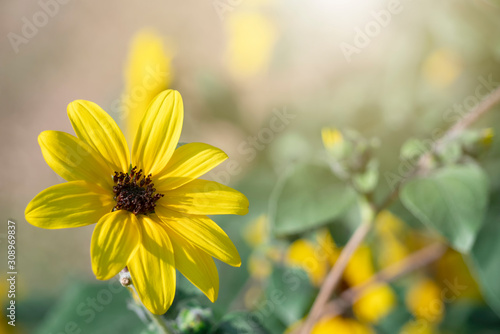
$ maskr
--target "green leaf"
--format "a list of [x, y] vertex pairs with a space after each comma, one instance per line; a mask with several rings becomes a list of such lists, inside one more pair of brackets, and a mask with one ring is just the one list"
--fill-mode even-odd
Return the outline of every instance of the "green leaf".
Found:
[[280, 235], [299, 233], [328, 223], [346, 211], [356, 198], [354, 190], [336, 177], [327, 166], [304, 164], [299, 164], [290, 167], [281, 177], [271, 197], [270, 217], [274, 222], [273, 230], [275, 234]]
[[495, 312], [500, 316], [500, 286], [499, 282], [500, 276], [500, 216], [499, 212], [500, 204], [500, 192], [493, 197], [485, 223], [477, 238], [471, 253], [471, 257], [478, 276], [481, 289], [486, 300]]
[[404, 160], [408, 160], [417, 158], [428, 151], [429, 148], [420, 140], [415, 138], [410, 138], [402, 145], [400, 153], [400, 158]]
[[487, 201], [488, 188], [486, 175], [477, 165], [469, 164], [462, 166], [451, 166], [443, 168], [428, 176], [417, 178], [408, 182], [403, 188], [401, 194], [401, 201], [409, 211], [425, 224], [435, 229], [446, 238], [455, 249], [464, 253], [470, 251], [484, 218]]
[[222, 318], [220, 322], [212, 332], [214, 334], [224, 334], [239, 333], [244, 334], [248, 333], [257, 334], [267, 334], [268, 332], [263, 326], [259, 320], [259, 317], [251, 313], [245, 312], [234, 312], [228, 314]]
[[273, 272], [268, 286], [266, 290], [266, 300], [258, 311], [263, 314], [274, 313], [277, 318], [288, 327], [304, 317], [311, 306], [317, 294], [317, 290], [312, 286], [305, 271], [297, 268], [277, 267], [273, 268]]
[[95, 334], [122, 333], [139, 333], [147, 327], [134, 312], [127, 308], [127, 304], [131, 297], [129, 292], [119, 284], [118, 280], [111, 280], [105, 283], [91, 284], [78, 282], [73, 285], [62, 295], [60, 300], [49, 312], [45, 320], [39, 327], [35, 333], [45, 334], [50, 333], [91, 333]]

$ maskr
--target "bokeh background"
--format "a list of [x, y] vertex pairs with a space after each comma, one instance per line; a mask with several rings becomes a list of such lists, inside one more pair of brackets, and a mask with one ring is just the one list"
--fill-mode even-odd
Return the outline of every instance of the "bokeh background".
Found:
[[[322, 126], [349, 127], [381, 143], [377, 151], [381, 171], [377, 196], [381, 196], [390, 189], [383, 173], [399, 169], [399, 148], [410, 137], [431, 138], [453, 124], [458, 114], [455, 105], [468, 109], [478, 102], [474, 98], [478, 85], [486, 93], [500, 84], [500, 3], [495, 0], [395, 1], [377, 1], [317, 0], [313, 1], [243, 0], [122, 2], [42, 1], [0, 1], [0, 79], [0, 134], [2, 170], [0, 191], [2, 264], [6, 262], [5, 222], [10, 218], [17, 222], [17, 276], [18, 328], [20, 333], [64, 333], [58, 322], [67, 308], [73, 313], [78, 302], [100, 291], [90, 266], [89, 245], [93, 227], [61, 230], [44, 230], [29, 225], [24, 218], [24, 207], [39, 191], [62, 181], [44, 162], [37, 141], [38, 133], [49, 129], [74, 133], [65, 112], [67, 104], [77, 98], [95, 101], [123, 124], [120, 107], [126, 87], [126, 74], [133, 38], [144, 29], [153, 29], [161, 39], [169, 58], [170, 88], [180, 91], [184, 99], [185, 119], [181, 142], [201, 141], [222, 148], [239, 167], [227, 181], [249, 197], [251, 205], [248, 216], [216, 218], [236, 244], [243, 258], [242, 269], [220, 265], [221, 288], [219, 301], [211, 307], [220, 314], [235, 309], [248, 309], [253, 304], [245, 299], [249, 286], [248, 258], [253, 246], [244, 239], [251, 233], [253, 221], [269, 212], [269, 199], [284, 170], [292, 161], [313, 159], [322, 155], [321, 130]], [[141, 320], [129, 324], [124, 318], [136, 317], [129, 309], [109, 306], [104, 312], [95, 312], [101, 329], [111, 323], [129, 327], [130, 333], [140, 332]], [[494, 139], [491, 149], [481, 162], [489, 174], [491, 191], [500, 189], [500, 143]], [[484, 302], [479, 292], [475, 302], [480, 308], [478, 323], [487, 323], [485, 333], [499, 333], [500, 320]], [[276, 114], [292, 114], [285, 127], [251, 149], [252, 137], [258, 138]], [[491, 127], [500, 132], [498, 109], [481, 120], [475, 128]], [[110, 305], [125, 305], [126, 295], [119, 293]], [[1, 301], [6, 302], [4, 278], [6, 270], [2, 270]], [[277, 236], [286, 244], [293, 242], [298, 236]], [[26, 28], [27, 22], [38, 22], [34, 32]], [[334, 234], [333, 239], [340, 246], [346, 241]], [[52, 12], [45, 22], [39, 12]], [[285, 329], [291, 324], [282, 323], [276, 328]], [[3, 318], [0, 329], [8, 331]], [[222, 166], [215, 172], [224, 173], [226, 167]], [[103, 333], [119, 332], [112, 329], [104, 329]]]

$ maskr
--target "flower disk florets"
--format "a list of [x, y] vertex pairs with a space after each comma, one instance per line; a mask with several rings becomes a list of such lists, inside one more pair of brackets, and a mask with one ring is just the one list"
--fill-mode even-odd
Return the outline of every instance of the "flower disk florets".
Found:
[[153, 213], [156, 205], [156, 201], [165, 195], [154, 192], [157, 190], [155, 189], [151, 179], [151, 174], [145, 176], [142, 174], [142, 170], [137, 171], [137, 167], [133, 167], [129, 173], [116, 172], [113, 178], [115, 185], [113, 188], [115, 195], [116, 204], [113, 210], [126, 210], [136, 214], [134, 215]]

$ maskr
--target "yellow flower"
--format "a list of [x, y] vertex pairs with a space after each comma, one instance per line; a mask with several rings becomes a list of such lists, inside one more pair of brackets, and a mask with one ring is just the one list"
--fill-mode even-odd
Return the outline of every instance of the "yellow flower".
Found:
[[373, 276], [375, 272], [372, 261], [372, 254], [369, 246], [365, 245], [361, 245], [354, 253], [351, 258], [344, 272], [344, 278], [350, 286], [355, 286], [363, 283]]
[[319, 257], [320, 253], [315, 245], [309, 241], [304, 239], [298, 239], [291, 244], [287, 252], [286, 261], [289, 265], [299, 267], [307, 273], [311, 282], [316, 286], [320, 285], [324, 279], [328, 271], [328, 261], [327, 257]]
[[245, 227], [243, 236], [245, 240], [250, 246], [255, 247], [264, 244], [268, 240], [269, 234], [269, 227], [267, 215], [261, 215], [256, 219], [252, 221]]
[[262, 280], [270, 276], [272, 272], [272, 265], [270, 261], [266, 258], [252, 253], [248, 260], [248, 270], [251, 276], [259, 280]]
[[487, 128], [483, 130], [481, 134], [480, 141], [481, 144], [486, 147], [490, 147], [493, 141], [494, 135], [494, 129], [492, 128]]
[[404, 325], [400, 330], [399, 334], [431, 334], [435, 333], [434, 329], [434, 325], [423, 319], [417, 319], [415, 320], [411, 320]]
[[408, 308], [416, 318], [422, 319], [431, 323], [439, 323], [443, 317], [444, 307], [441, 294], [441, 290], [435, 282], [429, 279], [423, 279], [410, 288], [406, 296], [406, 303]]
[[455, 81], [461, 73], [463, 69], [462, 60], [457, 52], [446, 48], [442, 48], [434, 51], [426, 58], [423, 64], [423, 75], [425, 79], [435, 86], [442, 88], [445, 88]]
[[326, 149], [331, 150], [333, 149], [343, 142], [343, 138], [342, 134], [339, 130], [332, 128], [330, 128], [326, 127], [322, 129], [322, 140], [324, 145]]
[[132, 41], [127, 66], [125, 72], [125, 91], [123, 97], [123, 102], [124, 116], [126, 116], [126, 136], [128, 140], [132, 141], [140, 122], [153, 98], [165, 89], [169, 88], [172, 80], [171, 66], [172, 50], [164, 45], [160, 36], [154, 30], [143, 30], [136, 34]]
[[374, 333], [371, 328], [353, 319], [338, 317], [333, 318], [320, 320], [312, 329], [311, 334], [329, 334], [333, 333], [344, 334], [370, 334]]
[[368, 289], [368, 291], [364, 292], [360, 299], [354, 303], [353, 310], [357, 318], [364, 322], [377, 323], [393, 309], [396, 303], [396, 297], [393, 291], [388, 284], [382, 284], [375, 287]]
[[323, 281], [332, 265], [333, 266], [341, 251], [336, 246], [334, 241], [330, 233], [327, 229], [321, 229], [316, 235], [316, 242], [314, 243], [305, 239], [299, 239], [293, 242], [288, 248], [286, 256], [286, 261], [288, 265], [300, 267], [308, 274], [310, 280], [314, 285], [319, 286]]
[[272, 56], [272, 52], [278, 33], [276, 25], [268, 18], [264, 15], [258, 12], [234, 12], [227, 18], [226, 25], [228, 33], [228, 43], [227, 52], [228, 66], [231, 73], [237, 77], [244, 78], [253, 76], [267, 69]]
[[[376, 323], [390, 312], [394, 307], [396, 303], [396, 297], [393, 291], [388, 284], [382, 284], [367, 290], [354, 305], [353, 309], [356, 315], [360, 320], [373, 323]], [[344, 279], [348, 282], [350, 286], [355, 286], [363, 283], [373, 276], [375, 272], [373, 265], [372, 254], [370, 249], [367, 245], [363, 245], [356, 250], [348, 264], [344, 273]]]
[[164, 314], [173, 301], [176, 283], [176, 268], [214, 302], [218, 294], [218, 274], [212, 256], [233, 266], [241, 266], [241, 260], [235, 246], [221, 228], [205, 215], [226, 214], [245, 215], [248, 211], [248, 200], [242, 193], [218, 183], [197, 178], [225, 160], [228, 156], [218, 148], [202, 143], [190, 143], [176, 149], [183, 123], [183, 101], [178, 91], [166, 90], [154, 98], [138, 128], [131, 154], [121, 131], [111, 117], [95, 103], [79, 100], [68, 104], [68, 115], [77, 137], [59, 131], [43, 131], [38, 138], [42, 153], [48, 165], [68, 182], [50, 187], [37, 195], [28, 205], [25, 212], [26, 220], [33, 225], [49, 229], [77, 227], [96, 223], [91, 242], [92, 268], [97, 278], [103, 280], [110, 279], [126, 266], [130, 272], [134, 287], [145, 306], [154, 314]]
[[404, 233], [404, 223], [396, 216], [387, 210], [385, 210], [377, 215], [375, 225], [379, 240], [380, 253], [378, 258], [378, 262], [383, 268], [401, 261], [408, 256], [409, 251], [405, 244], [400, 240], [400, 236]]
[[[440, 282], [443, 286], [443, 297], [447, 302], [451, 302], [462, 299], [482, 300], [482, 295], [479, 287], [476, 281], [472, 275], [469, 268], [464, 259], [462, 254], [452, 249], [448, 249], [444, 255], [436, 262], [436, 281]], [[464, 287], [459, 290], [449, 288], [450, 285], [458, 285]]]
[[321, 256], [326, 256], [328, 262], [331, 267], [335, 264], [340, 254], [340, 249], [338, 249], [330, 233], [327, 229], [324, 229], [319, 231], [317, 235], [318, 251]]

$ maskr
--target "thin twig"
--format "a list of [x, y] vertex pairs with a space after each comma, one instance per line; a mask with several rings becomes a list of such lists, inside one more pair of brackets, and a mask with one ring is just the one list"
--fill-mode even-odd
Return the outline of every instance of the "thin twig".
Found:
[[402, 276], [425, 266], [439, 259], [443, 255], [447, 248], [444, 244], [436, 243], [419, 250], [402, 260], [384, 269], [362, 284], [345, 291], [341, 294], [339, 298], [328, 303], [325, 307], [320, 317], [326, 316], [330, 317], [334, 317], [343, 313], [346, 308], [354, 304], [365, 292], [383, 282], [388, 283]]
[[[311, 332], [312, 328], [339, 282], [345, 269], [352, 255], [363, 241], [372, 226], [372, 222], [365, 223], [360, 225], [351, 237], [346, 246], [342, 251], [338, 259], [325, 280], [307, 318], [302, 327], [297, 330], [302, 334], [307, 334]], [[419, 170], [426, 167], [433, 153], [439, 151], [446, 143], [455, 138], [465, 129], [493, 107], [500, 102], [500, 88], [498, 88], [484, 99], [466, 115], [453, 126], [438, 140], [434, 144], [430, 151], [420, 157], [415, 168], [406, 179], [419, 173]], [[404, 182], [402, 179], [376, 210], [376, 214], [388, 207], [397, 196], [400, 188]]]
[[469, 126], [500, 102], [500, 86], [485, 98], [468, 113], [447, 130], [445, 134], [441, 137], [432, 145], [431, 149], [420, 157], [415, 168], [403, 179], [396, 184], [391, 193], [387, 196], [379, 207], [378, 212], [390, 205], [391, 202], [397, 198], [399, 191], [404, 182], [414, 176], [427, 167], [431, 158], [434, 153], [439, 152], [444, 148], [446, 144], [455, 139]]
[[484, 99], [452, 127], [445, 133], [445, 135], [438, 140], [434, 148], [434, 151], [438, 151], [446, 144], [454, 139], [460, 135], [463, 130], [464, 130], [473, 123], [484, 114], [489, 111], [493, 107], [500, 102], [500, 88], [498, 88], [494, 91]]
[[313, 305], [309, 316], [304, 324], [301, 333], [309, 333], [317, 318], [324, 306], [328, 301], [331, 295], [331, 293], [336, 287], [352, 255], [356, 250], [371, 228], [371, 222], [364, 222], [357, 227], [357, 228], [342, 251], [334, 266], [326, 278]]

